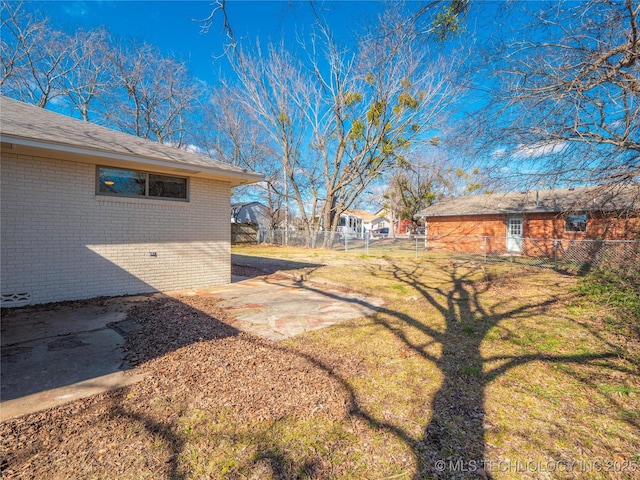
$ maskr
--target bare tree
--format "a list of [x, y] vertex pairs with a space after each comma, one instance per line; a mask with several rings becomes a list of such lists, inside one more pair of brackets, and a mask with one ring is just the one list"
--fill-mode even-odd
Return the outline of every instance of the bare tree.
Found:
[[158, 49], [144, 43], [126, 46], [120, 45], [112, 48], [109, 58], [113, 65], [115, 78], [109, 90], [108, 105], [103, 112], [107, 120], [121, 130], [137, 136], [154, 140], [160, 143], [169, 143], [178, 148], [186, 148], [185, 135], [190, 124], [190, 116], [201, 97], [201, 88], [190, 76], [186, 64], [162, 55]]
[[75, 64], [75, 68], [71, 70], [63, 77], [64, 89], [64, 95], [84, 121], [88, 121], [92, 110], [97, 113], [100, 107], [95, 104], [106, 96], [107, 88], [114, 82], [114, 72], [108, 58], [110, 49], [108, 33], [101, 29], [90, 31], [79, 31], [74, 35], [73, 40], [77, 48], [69, 52], [73, 64]]
[[[419, 211], [433, 203], [437, 197], [433, 180], [430, 176], [425, 176], [423, 171], [418, 170], [412, 170], [404, 172], [398, 171], [392, 176], [384, 196], [383, 204], [393, 225], [395, 220], [406, 220], [412, 222], [414, 231], [417, 226], [416, 217]], [[396, 233], [394, 228], [393, 235]]]
[[201, 120], [201, 130], [204, 134], [203, 143], [211, 154], [232, 165], [244, 168], [255, 168], [255, 165], [263, 162], [265, 156], [269, 155], [268, 146], [261, 138], [261, 131], [246, 112], [242, 109], [242, 105], [235, 101], [233, 95], [225, 88], [218, 88], [212, 93], [206, 106], [203, 110], [203, 116]]
[[481, 146], [491, 154], [491, 160], [520, 165], [520, 169], [546, 181], [598, 183], [626, 183], [640, 177], [640, 35], [638, 27], [640, 4], [637, 0], [591, 0], [587, 2], [554, 1], [542, 8], [536, 3], [536, 10], [528, 12], [528, 22], [518, 28], [529, 33], [526, 38], [515, 33], [497, 43], [497, 54], [491, 57], [493, 76], [502, 80], [493, 91], [493, 103], [481, 113], [481, 125], [488, 127], [482, 131], [486, 140]]
[[284, 197], [285, 230], [288, 229], [289, 199], [295, 199], [304, 221], [308, 223], [307, 211], [301, 185], [295, 171], [300, 164], [301, 144], [308, 128], [304, 116], [304, 109], [311, 99], [310, 88], [313, 84], [304, 74], [298, 61], [280, 45], [269, 45], [264, 53], [259, 44], [252, 55], [241, 49], [234, 52], [231, 62], [239, 81], [239, 88], [230, 85], [226, 86], [227, 90], [234, 92], [236, 100], [243, 108], [264, 131], [277, 150], [280, 158], [279, 163], [282, 181], [271, 184]]
[[110, 63], [105, 60], [105, 53], [108, 49], [108, 35], [104, 30], [78, 31], [73, 35], [67, 35], [51, 28], [46, 19], [40, 19], [24, 11], [24, 4], [2, 1], [2, 49], [1, 60], [3, 68], [1, 83], [3, 94], [45, 108], [55, 99], [58, 104], [68, 105], [70, 111], [76, 111], [86, 122], [95, 101], [103, 96], [105, 87], [112, 81], [109, 69]]
[[412, 155], [412, 161], [404, 167], [395, 169], [392, 173], [380, 197], [379, 201], [393, 220], [406, 220], [412, 222], [414, 230], [418, 227], [416, 216], [418, 212], [440, 199], [451, 196], [469, 195], [482, 192], [487, 193], [492, 191], [486, 188], [486, 180], [481, 171], [477, 168], [467, 171], [460, 167], [454, 168], [450, 160], [445, 157], [439, 157], [433, 148]]
[[77, 67], [80, 55], [73, 53], [82, 48], [72, 38], [62, 32], [50, 28], [46, 20], [37, 19], [23, 10], [24, 4], [2, 1], [2, 63], [3, 67], [2, 86], [3, 94], [45, 108], [49, 102], [65, 93], [65, 78]]
[[0, 37], [2, 73], [0, 84], [5, 95], [15, 92], [19, 92], [19, 79], [25, 78], [28, 73], [29, 58], [28, 53], [37, 45], [38, 39], [43, 38], [42, 30], [47, 28], [46, 20], [36, 19], [24, 11], [24, 2], [16, 3], [3, 0], [0, 4], [2, 34]]
[[313, 232], [321, 228], [335, 231], [341, 213], [352, 205], [369, 184], [386, 172], [407, 162], [405, 155], [414, 146], [430, 140], [447, 107], [455, 97], [455, 83], [450, 81], [456, 63], [432, 56], [429, 49], [414, 42], [418, 34], [410, 28], [397, 28], [403, 17], [389, 10], [380, 21], [374, 34], [362, 38], [351, 48], [340, 47], [334, 40], [329, 29], [321, 25], [302, 47], [308, 56], [305, 62], [295, 59], [282, 45], [269, 45], [266, 55], [258, 49], [252, 56], [241, 52], [234, 59], [234, 68], [240, 80], [238, 98], [268, 132], [281, 153], [285, 197], [294, 199], [306, 229]]
[[241, 103], [236, 101], [234, 95], [228, 89], [223, 87], [214, 91], [206, 106], [200, 109], [203, 115], [200, 119], [199, 138], [201, 144], [214, 158], [242, 168], [260, 172], [265, 176], [265, 181], [245, 187], [235, 187], [234, 192], [235, 197], [249, 196], [258, 198], [268, 205], [271, 214], [271, 225], [275, 228], [283, 219], [283, 195], [278, 187], [281, 183], [281, 168], [277, 158], [277, 153], [261, 127], [253, 118], [250, 112], [245, 111]]
[[368, 36], [359, 46], [358, 56], [354, 58], [341, 52], [332, 41], [327, 31], [323, 31], [329, 54], [327, 60], [331, 67], [330, 73], [321, 79], [323, 90], [328, 91], [326, 107], [315, 126], [316, 146], [323, 160], [324, 184], [328, 201], [323, 208], [324, 223], [334, 229], [337, 224], [340, 213], [349, 207], [374, 179], [395, 168], [406, 166], [409, 162], [406, 155], [417, 146], [434, 140], [429, 132], [434, 132], [445, 116], [445, 110], [455, 98], [455, 84], [450, 81], [452, 72], [441, 58], [433, 57], [428, 47], [415, 42], [417, 33], [408, 27], [397, 28], [403, 21], [403, 16], [387, 11], [379, 23], [384, 35]]
[[169, 144], [179, 148], [189, 148], [197, 145], [199, 140], [191, 135], [199, 118], [194, 114], [196, 107], [202, 103], [204, 88], [191, 77], [186, 64], [163, 54], [157, 49], [147, 44], [116, 44], [102, 28], [86, 31], [80, 30], [71, 35], [67, 35], [50, 27], [47, 21], [28, 14], [21, 3], [2, 2], [2, 94], [48, 109], [54, 99], [57, 110], [66, 107], [86, 121], [90, 119], [138, 136]]

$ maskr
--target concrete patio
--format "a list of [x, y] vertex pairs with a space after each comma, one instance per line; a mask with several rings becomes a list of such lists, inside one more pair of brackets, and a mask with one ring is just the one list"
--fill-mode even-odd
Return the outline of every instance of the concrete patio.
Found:
[[382, 304], [380, 300], [343, 291], [338, 288], [299, 282], [284, 278], [261, 277], [237, 281], [229, 285], [196, 290], [141, 296], [100, 299], [21, 308], [4, 312], [2, 320], [2, 352], [0, 422], [139, 381], [145, 376], [142, 368], [132, 368], [125, 362], [125, 336], [136, 329], [136, 322], [127, 313], [132, 306], [161, 295], [198, 295], [214, 297], [233, 319], [229, 323], [238, 330], [276, 341], [348, 320], [373, 314]]

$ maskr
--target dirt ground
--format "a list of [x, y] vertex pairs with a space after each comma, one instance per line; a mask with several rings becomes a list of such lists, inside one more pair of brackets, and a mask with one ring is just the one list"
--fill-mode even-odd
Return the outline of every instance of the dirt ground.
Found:
[[[142, 328], [126, 339], [127, 359], [132, 365], [141, 365], [147, 373], [146, 378], [133, 386], [99, 395], [0, 424], [0, 466], [4, 478], [145, 478], [177, 478], [175, 460], [183, 440], [177, 435], [180, 413], [188, 409], [206, 409], [210, 411], [223, 411], [240, 423], [273, 421], [285, 417], [301, 418], [321, 414], [329, 418], [339, 418], [345, 415], [345, 391], [331, 376], [332, 371], [348, 370], [351, 375], [361, 367], [356, 360], [322, 351], [292, 352], [276, 343], [241, 332], [226, 324], [227, 314], [209, 297], [187, 296], [179, 298], [160, 298], [134, 307], [129, 314], [141, 323]], [[262, 275], [274, 268], [257, 269], [245, 266], [234, 268], [233, 275], [250, 276]]]
[[[635, 341], [617, 331], [612, 320], [599, 314], [603, 307], [582, 305], [573, 292], [576, 279], [556, 272], [499, 265], [491, 267], [436, 258], [418, 262], [379, 257], [367, 258], [274, 248], [264, 252], [256, 247], [234, 255], [234, 274], [246, 276], [273, 274], [316, 281], [338, 282], [366, 295], [380, 295], [386, 304], [378, 313], [277, 343], [240, 332], [232, 326], [228, 314], [213, 298], [205, 296], [163, 297], [135, 306], [130, 312], [141, 328], [127, 337], [128, 360], [148, 372], [144, 380], [134, 385], [0, 424], [0, 465], [5, 478], [299, 479], [408, 478], [413, 480], [451, 478], [490, 478], [478, 465], [489, 466], [494, 479], [549, 478], [632, 478], [640, 469], [638, 418], [640, 391]], [[593, 468], [593, 461], [613, 461], [617, 469], [606, 476]], [[524, 466], [559, 465], [559, 471], [513, 470], [521, 460]]]

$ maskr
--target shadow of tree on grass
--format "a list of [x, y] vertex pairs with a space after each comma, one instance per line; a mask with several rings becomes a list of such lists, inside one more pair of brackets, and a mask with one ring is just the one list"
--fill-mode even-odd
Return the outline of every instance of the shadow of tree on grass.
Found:
[[[609, 361], [619, 357], [612, 344], [609, 351], [591, 354], [555, 355], [540, 353], [483, 357], [481, 347], [489, 332], [505, 320], [525, 319], [534, 314], [541, 314], [556, 306], [560, 300], [552, 297], [540, 300], [531, 298], [517, 305], [509, 305], [498, 302], [488, 308], [480, 297], [489, 293], [491, 281], [479, 279], [476, 269], [454, 264], [441, 266], [441, 272], [448, 277], [446, 281], [431, 282], [418, 265], [410, 266], [390, 262], [384, 272], [370, 269], [369, 274], [391, 277], [401, 284], [414, 289], [441, 318], [443, 327], [430, 325], [406, 312], [382, 307], [375, 319], [375, 323], [384, 327], [412, 351], [436, 366], [443, 376], [443, 382], [429, 405], [431, 416], [421, 435], [417, 436], [370, 413], [358, 402], [356, 392], [346, 378], [338, 378], [349, 395], [350, 414], [359, 416], [375, 427], [390, 432], [413, 450], [417, 463], [415, 479], [438, 477], [445, 478], [460, 475], [463, 468], [474, 471], [468, 474], [473, 477], [491, 478], [491, 472], [483, 467], [488, 464], [485, 453], [485, 391], [489, 383], [513, 368], [535, 362], [584, 365], [596, 363], [600, 366], [614, 370], [620, 368]], [[424, 335], [420, 341], [407, 334], [407, 328], [419, 330]], [[335, 376], [335, 372], [313, 358], [308, 359]], [[322, 289], [300, 282], [301, 287], [322, 293]], [[434, 343], [441, 347], [440, 355], [432, 354]], [[497, 360], [500, 365], [491, 367]], [[301, 355], [293, 349], [292, 354]], [[423, 341], [425, 336], [431, 340]]]
[[[331, 358], [294, 346], [268, 341], [242, 334], [243, 340], [266, 351], [265, 358], [279, 356], [291, 365], [296, 359], [323, 373], [322, 378], [335, 383], [344, 399], [347, 415], [362, 420], [371, 430], [389, 434], [411, 450], [415, 459], [410, 473], [414, 479], [464, 477], [459, 467], [478, 466], [474, 471], [468, 471], [467, 478], [491, 478], [491, 470], [479, 470], [487, 460], [486, 445], [486, 395], [489, 384], [514, 368], [534, 362], [580, 367], [591, 366], [612, 371], [623, 371], [624, 367], [615, 362], [619, 354], [613, 343], [602, 342], [599, 353], [558, 355], [531, 350], [487, 356], [482, 349], [483, 343], [503, 321], [522, 319], [552, 311], [556, 315], [562, 300], [549, 295], [541, 298], [519, 296], [508, 301], [500, 296], [493, 296], [493, 283], [472, 266], [455, 264], [425, 265], [388, 261], [377, 265], [367, 265], [367, 274], [380, 277], [381, 285], [392, 281], [418, 294], [412, 301], [390, 303], [384, 307], [367, 306], [379, 310], [370, 320], [372, 324], [384, 329], [406, 349], [435, 367], [443, 380], [424, 405], [426, 421], [411, 429], [389, 419], [368, 406], [352, 377]], [[136, 386], [107, 394], [110, 401], [109, 416], [121, 429], [123, 423], [142, 430], [144, 439], [158, 442], [166, 477], [178, 480], [193, 477], [185, 451], [194, 447], [184, 431], [183, 416], [187, 413], [176, 402], [184, 401], [188, 410], [191, 397], [197, 394], [200, 384], [185, 382], [193, 390], [175, 393], [170, 389], [171, 415], [162, 417], [162, 408], [146, 404], [144, 398], [127, 398]], [[241, 459], [230, 477], [262, 471], [266, 478], [331, 478], [327, 460], [334, 458], [331, 451], [291, 454], [287, 441], [274, 435], [258, 435], [252, 439], [252, 453]], [[190, 332], [186, 323], [183, 331], [171, 333], [160, 352], [164, 355], [193, 344], [240, 337], [239, 332], [215, 318], [208, 301], [186, 305], [175, 299], [164, 299], [137, 311], [153, 321], [148, 325], [146, 341], [153, 341], [153, 332], [171, 327], [157, 322], [158, 309], [171, 312], [172, 318], [197, 320], [201, 326]], [[340, 300], [340, 293], [329, 293], [311, 283], [300, 281], [297, 286]], [[218, 362], [215, 358], [203, 363], [202, 375], [211, 375], [211, 366]], [[592, 380], [573, 372], [576, 381], [593, 388]], [[207, 432], [207, 443], [219, 442], [218, 434]], [[638, 427], [638, 418], [629, 417], [628, 424]], [[358, 325], [345, 324], [335, 328], [362, 328]], [[425, 315], [419, 315], [418, 309], [429, 310]], [[617, 404], [613, 398], [608, 398], [614, 408]], [[368, 348], [377, 349], [373, 340]], [[212, 354], [219, 348], [211, 344]], [[291, 386], [284, 384], [282, 392]], [[279, 416], [271, 422], [280, 422]]]

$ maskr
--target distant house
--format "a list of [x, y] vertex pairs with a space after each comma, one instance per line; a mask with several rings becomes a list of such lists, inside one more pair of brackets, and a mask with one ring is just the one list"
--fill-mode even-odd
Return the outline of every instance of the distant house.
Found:
[[377, 230], [383, 228], [390, 228], [391, 225], [386, 211], [385, 209], [380, 209], [373, 214], [373, 218], [370, 220], [370, 224], [369, 229], [372, 230]]
[[191, 288], [228, 283], [230, 279], [230, 230], [229, 215], [231, 187], [260, 181], [262, 176], [214, 160], [51, 112], [47, 110], [2, 97], [0, 101], [1, 181], [1, 270], [2, 306], [14, 306], [97, 297]]
[[272, 229], [272, 221], [270, 209], [265, 205], [258, 202], [248, 202], [246, 203], [236, 203], [231, 206], [231, 241], [232, 245], [247, 243], [255, 243], [262, 242], [268, 237], [268, 231]]
[[353, 235], [351, 236], [362, 237], [364, 234], [364, 226], [363, 219], [360, 212], [352, 211], [345, 211], [339, 215], [337, 230], [339, 233]]
[[408, 220], [395, 220], [392, 222], [388, 220], [386, 211], [382, 209], [372, 213], [362, 210], [350, 210], [343, 212], [340, 216], [338, 228], [346, 228], [361, 238], [368, 232], [385, 228], [387, 228], [395, 234], [405, 234], [410, 233], [413, 223]]
[[443, 200], [423, 209], [418, 216], [426, 222], [426, 232], [429, 239], [436, 239], [440, 244], [456, 250], [478, 251], [481, 246], [497, 250], [501, 248], [507, 253], [520, 254], [526, 246], [522, 239], [565, 239], [578, 240], [585, 239], [615, 240], [640, 238], [640, 185], [595, 187], [532, 191], [517, 193], [474, 195]]
[[236, 203], [231, 206], [231, 223], [245, 223], [255, 225], [260, 229], [268, 230], [271, 226], [271, 213], [269, 207], [259, 202], [249, 202], [245, 203]]
[[388, 227], [389, 223], [384, 216], [381, 211], [375, 213], [371, 213], [363, 210], [347, 210], [340, 215], [339, 226], [350, 228], [357, 236], [362, 238], [366, 233], [376, 229]]
[[394, 223], [394, 233], [397, 234], [404, 235], [410, 233], [414, 223], [409, 220], [403, 219], [394, 220], [393, 225]]
[[392, 221], [389, 220], [389, 213], [383, 208], [372, 214], [372, 219], [370, 225], [370, 230], [378, 230], [382, 228], [388, 228], [392, 234], [398, 234], [403, 235], [411, 232], [411, 228], [413, 227], [413, 223], [409, 220], [401, 220], [395, 219]]

